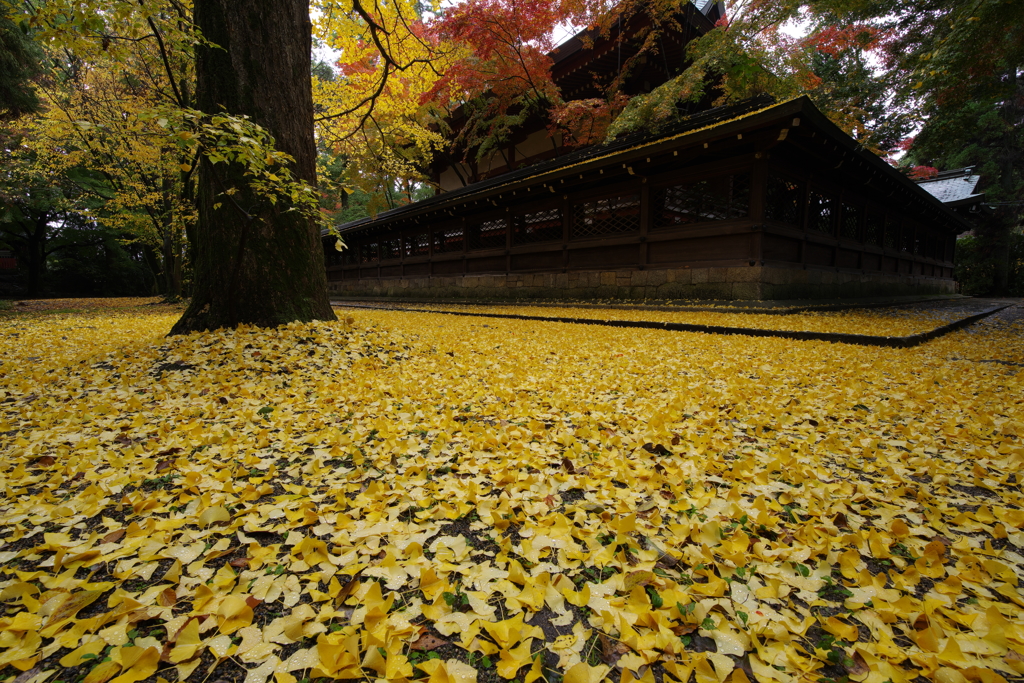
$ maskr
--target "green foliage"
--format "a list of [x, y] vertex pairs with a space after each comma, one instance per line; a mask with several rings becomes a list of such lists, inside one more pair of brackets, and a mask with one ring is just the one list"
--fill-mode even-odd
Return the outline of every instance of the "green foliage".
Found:
[[31, 82], [43, 72], [40, 65], [43, 58], [42, 51], [33, 41], [26, 27], [14, 22], [8, 11], [8, 3], [4, 2], [0, 4], [0, 120], [17, 118], [23, 114], [36, 112], [40, 107], [40, 101]]
[[[956, 269], [955, 276], [963, 294], [975, 296], [986, 295], [992, 293], [994, 272], [991, 266], [991, 255], [987, 253], [983, 241], [976, 236], [967, 236], [957, 240], [955, 256]], [[1010, 234], [1009, 245], [1009, 266], [1008, 293], [1012, 296], [1024, 296], [1024, 234], [1018, 231]]]
[[[128, 296], [148, 294], [151, 290], [150, 281], [152, 276], [148, 272], [138, 245], [123, 245], [119, 239], [120, 235], [114, 231], [100, 227], [87, 230], [73, 231], [62, 238], [66, 240], [78, 240], [80, 244], [75, 244], [54, 253], [47, 266], [48, 273], [43, 285], [48, 291], [77, 296]], [[97, 243], [85, 242], [92, 237]]]

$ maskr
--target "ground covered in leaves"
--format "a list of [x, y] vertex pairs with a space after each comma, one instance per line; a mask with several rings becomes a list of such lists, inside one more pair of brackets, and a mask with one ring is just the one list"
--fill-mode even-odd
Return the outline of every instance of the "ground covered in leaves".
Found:
[[1002, 681], [1024, 676], [1024, 514], [1019, 475], [1024, 456], [1024, 328], [1018, 307], [915, 349], [883, 349], [835, 344], [387, 311], [341, 311], [342, 321], [163, 338], [180, 309], [127, 300], [115, 309], [80, 302], [0, 313], [0, 481], [7, 496], [0, 503], [0, 678], [24, 683], [207, 680], [289, 683], [322, 679], [380, 679], [462, 683], [509, 680], [733, 683], [811, 681]]
[[624, 306], [612, 307], [533, 306], [529, 304], [466, 305], [431, 303], [388, 303], [387, 308], [404, 308], [484, 315], [488, 314], [569, 319], [595, 319], [609, 321], [643, 321], [782, 331], [801, 331], [882, 336], [906, 336], [926, 332], [981, 311], [988, 306], [975, 300], [951, 300], [920, 306], [899, 306], [831, 311], [811, 311], [794, 315], [783, 315], [768, 313], [730, 312], [726, 309], [705, 311], [632, 309]]

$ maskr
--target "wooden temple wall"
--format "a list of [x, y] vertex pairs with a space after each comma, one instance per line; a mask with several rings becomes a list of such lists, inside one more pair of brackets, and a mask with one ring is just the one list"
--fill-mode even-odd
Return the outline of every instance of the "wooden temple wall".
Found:
[[620, 167], [604, 169], [601, 182], [576, 189], [564, 177], [559, 185], [536, 186], [503, 196], [500, 203], [489, 202], [426, 214], [344, 237], [349, 247], [340, 252], [325, 240], [330, 295], [342, 296], [401, 296], [419, 298], [540, 298], [763, 299], [939, 293], [954, 292], [952, 257], [955, 238], [939, 234], [864, 186], [848, 187], [780, 159], [755, 159], [752, 155], [641, 178]]

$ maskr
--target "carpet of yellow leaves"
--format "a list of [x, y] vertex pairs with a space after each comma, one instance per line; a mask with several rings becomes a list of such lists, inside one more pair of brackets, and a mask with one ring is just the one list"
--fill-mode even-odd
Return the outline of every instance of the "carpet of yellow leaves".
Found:
[[880, 349], [823, 343], [378, 311], [343, 312], [346, 321], [163, 338], [178, 310], [139, 305], [115, 309], [0, 314], [0, 480], [6, 495], [0, 506], [0, 677], [21, 673], [19, 683], [214, 679], [284, 683], [305, 679], [375, 679], [470, 683], [477, 680], [646, 681], [719, 683], [819, 681], [999, 681], [1024, 676], [1024, 519], [1019, 473], [1024, 457], [1024, 342], [1022, 324], [1003, 315], [913, 349]]
[[[666, 322], [698, 325], [786, 331], [801, 331], [867, 335], [874, 336], [904, 336], [926, 332], [966, 316], [959, 308], [930, 308], [925, 310], [903, 307], [833, 311], [812, 311], [794, 315], [785, 315], [750, 313], [731, 313], [723, 310], [705, 311], [683, 311], [612, 308], [580, 308], [553, 306], [503, 305], [408, 304], [408, 308], [482, 314], [516, 315], [535, 317]], [[400, 308], [404, 304], [391, 304]]]

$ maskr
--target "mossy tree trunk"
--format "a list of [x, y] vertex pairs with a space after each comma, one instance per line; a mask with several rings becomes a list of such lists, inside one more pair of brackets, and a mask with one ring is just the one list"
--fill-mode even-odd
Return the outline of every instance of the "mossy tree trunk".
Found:
[[[317, 223], [281, 200], [274, 204], [250, 191], [240, 165], [212, 164], [204, 160], [199, 170], [198, 224], [192, 241], [195, 284], [191, 303], [170, 333], [175, 334], [248, 324], [271, 327], [294, 321], [335, 320], [327, 295], [325, 267]], [[195, 0], [194, 21], [206, 39], [218, 47], [197, 47], [197, 105], [203, 112], [245, 115], [274, 135], [278, 149], [294, 157], [293, 174], [316, 186], [310, 65], [311, 31], [308, 0]]]

